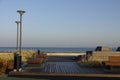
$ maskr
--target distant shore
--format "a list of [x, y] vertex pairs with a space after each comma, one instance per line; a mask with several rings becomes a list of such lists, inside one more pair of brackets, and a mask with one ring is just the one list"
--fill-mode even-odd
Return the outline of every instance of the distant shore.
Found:
[[[94, 50], [96, 48], [92, 48], [86, 47], [87, 48], [82, 47], [78, 48], [80, 47], [75, 48], [73, 47], [74, 48], [70, 47], [72, 48], [67, 47], [69, 48], [65, 47], [59, 47], [61, 48], [57, 47], [23, 47], [22, 50], [30, 50], [37, 51], [38, 50], [46, 52], [82, 52]], [[16, 50], [16, 47], [0, 47], [0, 52], [12, 52]]]
[[[70, 47], [22, 47], [23, 52], [25, 50], [30, 50], [37, 51], [38, 50], [46, 52], [76, 52], [74, 53], [79, 52], [77, 53], [82, 52], [91, 51], [95, 50], [96, 47], [72, 47], [74, 48]], [[16, 51], [16, 47], [0, 47], [0, 52], [12, 52]], [[117, 48], [113, 48], [115, 47], [111, 48], [113, 50], [111, 51], [116, 51]]]

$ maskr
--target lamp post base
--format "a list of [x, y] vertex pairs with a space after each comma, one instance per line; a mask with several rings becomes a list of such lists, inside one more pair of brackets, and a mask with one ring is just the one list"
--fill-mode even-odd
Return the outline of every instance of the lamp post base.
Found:
[[22, 71], [21, 64], [21, 55], [19, 53], [15, 53], [14, 58], [14, 70], [12, 71]]

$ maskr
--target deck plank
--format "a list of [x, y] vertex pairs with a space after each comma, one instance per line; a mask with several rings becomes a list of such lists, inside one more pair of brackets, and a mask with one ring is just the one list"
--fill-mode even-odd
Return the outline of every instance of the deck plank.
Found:
[[47, 62], [43, 65], [45, 65], [44, 68], [42, 68], [41, 72], [50, 73], [67, 73], [65, 74], [70, 73], [80, 73], [79, 68], [76, 62]]

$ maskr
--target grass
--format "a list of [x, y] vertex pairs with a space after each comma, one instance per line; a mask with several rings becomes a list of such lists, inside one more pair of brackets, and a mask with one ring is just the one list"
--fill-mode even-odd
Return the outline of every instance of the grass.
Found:
[[[35, 53], [34, 51], [30, 50], [26, 51], [22, 51], [22, 55], [21, 53], [22, 57], [22, 61], [25, 62], [27, 59], [32, 57]], [[5, 60], [10, 61], [14, 60], [14, 52], [10, 53], [0, 53], [0, 58]]]
[[0, 58], [5, 60], [9, 60], [7, 61], [12, 60], [14, 59], [14, 54], [12, 53], [0, 53]]

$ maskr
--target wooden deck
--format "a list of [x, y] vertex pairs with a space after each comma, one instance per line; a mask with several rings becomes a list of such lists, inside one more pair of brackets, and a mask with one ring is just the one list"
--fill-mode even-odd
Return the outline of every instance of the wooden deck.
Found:
[[47, 62], [43, 64], [42, 63], [41, 67], [26, 67], [23, 71], [31, 72], [42, 73], [48, 73], [51, 74], [49, 73], [53, 74], [51, 73], [60, 74], [101, 74], [106, 73], [101, 69], [103, 68], [89, 68], [81, 67], [75, 62]]
[[43, 65], [43, 69], [42, 67], [40, 72], [44, 73], [42, 72], [49, 73], [64, 73], [68, 74], [69, 72], [69, 74], [74, 73], [80, 73], [79, 68], [79, 66], [75, 63], [77, 62], [48, 62], [44, 64]]
[[42, 64], [41, 66], [39, 65], [33, 67], [33, 66], [23, 68], [23, 71], [19, 72], [13, 72], [13, 71], [9, 73], [9, 76], [18, 77], [24, 77], [39, 78], [39, 79], [42, 78], [53, 80], [97, 80], [95, 79], [100, 80], [113, 80], [115, 78], [116, 80], [120, 79], [120, 74], [108, 74], [104, 72], [102, 68], [90, 68], [80, 67], [76, 62], [69, 60], [72, 58], [67, 57], [69, 58], [61, 57], [50, 57], [52, 58], [47, 58], [49, 59], [48, 62]]
[[28, 77], [26, 78], [40, 79], [56, 80], [120, 80], [120, 74], [63, 74], [49, 73], [43, 73], [29, 72], [10, 72], [9, 76], [14, 77], [18, 77], [22, 78], [26, 77], [24, 78]]

